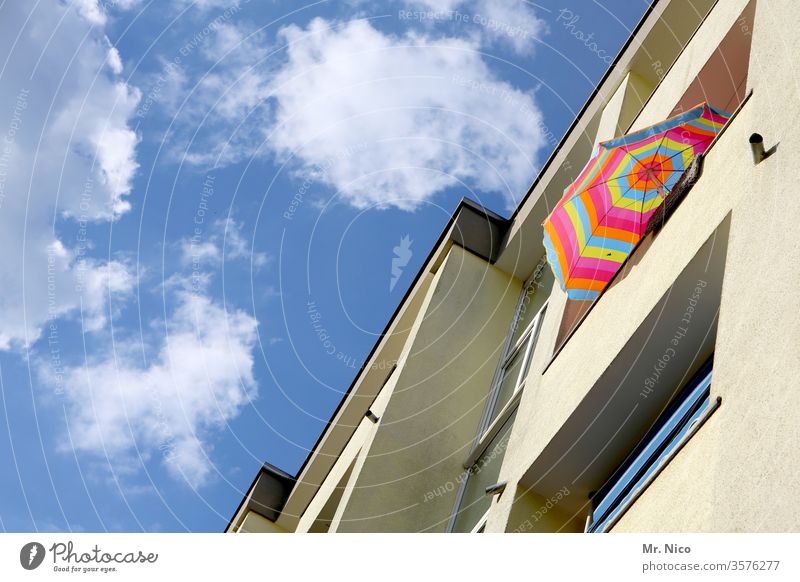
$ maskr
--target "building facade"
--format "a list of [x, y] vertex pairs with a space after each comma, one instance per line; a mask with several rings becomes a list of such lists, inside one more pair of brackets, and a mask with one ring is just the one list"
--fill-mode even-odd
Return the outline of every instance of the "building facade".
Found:
[[[794, 227], [800, 217], [796, 152], [800, 152], [799, 6], [790, 0], [661, 0], [653, 4], [509, 220], [465, 200], [457, 210], [298, 476], [289, 476], [265, 464], [231, 520], [229, 532], [752, 532], [800, 530], [800, 455], [795, 439], [800, 423], [800, 405], [792, 398], [800, 368], [800, 251]], [[567, 299], [545, 259], [541, 224], [601, 141], [653, 125], [703, 101], [732, 114], [702, 159], [697, 174], [661, 225], [638, 244], [610, 285], [593, 302]]]

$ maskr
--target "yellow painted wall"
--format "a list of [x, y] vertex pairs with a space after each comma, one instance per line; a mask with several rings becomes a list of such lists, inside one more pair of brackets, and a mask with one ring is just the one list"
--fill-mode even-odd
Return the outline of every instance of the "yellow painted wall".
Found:
[[[521, 283], [458, 246], [453, 246], [432, 284], [432, 291], [410, 337], [408, 355], [396, 372], [396, 384], [339, 523], [337, 531], [444, 531], [454, 503], [457, 480], [477, 429], [489, 388], [521, 288]], [[442, 486], [447, 489], [446, 494], [426, 500], [426, 494]]]
[[601, 116], [597, 132], [596, 143], [612, 139], [626, 133], [629, 126], [641, 109], [653, 90], [653, 86], [642, 77], [633, 71], [629, 71], [619, 87], [607, 104]]
[[273, 522], [267, 519], [259, 514], [249, 510], [236, 533], [286, 533], [286, 531]]

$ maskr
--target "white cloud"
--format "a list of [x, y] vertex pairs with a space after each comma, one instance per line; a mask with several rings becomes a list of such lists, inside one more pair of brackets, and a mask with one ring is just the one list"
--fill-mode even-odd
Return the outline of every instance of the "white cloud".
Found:
[[214, 242], [208, 241], [197, 241], [190, 239], [183, 239], [180, 244], [181, 248], [182, 262], [186, 265], [190, 265], [193, 263], [199, 264], [218, 263], [221, 257], [221, 252], [218, 246]]
[[[99, 223], [114, 220], [131, 208], [127, 199], [137, 170], [136, 149], [139, 138], [131, 126], [141, 93], [121, 78], [122, 58], [110, 45], [102, 29], [107, 17], [98, 3], [86, 0], [70, 5], [51, 0], [39, 4], [5, 3], [0, 10], [0, 53], [10, 55], [0, 81], [0, 243], [4, 252], [0, 254], [0, 350], [19, 350], [41, 341], [32, 354], [44, 382], [64, 395], [69, 433], [61, 447], [88, 454], [95, 462], [107, 454], [117, 473], [138, 467], [137, 450], [146, 461], [161, 453], [168, 471], [197, 487], [209, 478], [212, 466], [207, 456], [211, 434], [231, 419], [256, 392], [252, 355], [258, 322], [242, 311], [225, 309], [206, 295], [209, 273], [163, 288], [175, 304], [165, 321], [168, 332], [164, 338], [145, 331], [146, 346], [136, 342], [137, 335], [116, 327], [114, 339], [79, 365], [67, 364], [68, 350], [55, 362], [42, 334], [47, 329], [47, 342], [61, 319], [82, 316], [82, 328], [94, 334], [88, 341], [98, 343], [138, 283], [127, 261], [116, 258], [97, 259], [93, 256], [92, 229]], [[248, 250], [237, 223], [220, 221], [213, 245], [225, 246], [226, 254], [238, 259]]]
[[[58, 201], [61, 214], [72, 217], [87, 215], [91, 220], [113, 219], [130, 209], [130, 205], [124, 198], [130, 191], [133, 178], [138, 167], [135, 154], [138, 137], [128, 124], [140, 99], [140, 91], [122, 82], [105, 79], [98, 76], [62, 105], [48, 129], [48, 148], [57, 159], [64, 159], [62, 184], [66, 191]], [[73, 186], [82, 185], [92, 183], [92, 193]]]
[[419, 20], [423, 25], [432, 26], [439, 24], [455, 23], [462, 29], [475, 37], [481, 45], [487, 48], [506, 47], [521, 55], [530, 55], [534, 50], [536, 41], [547, 29], [545, 22], [538, 17], [532, 3], [521, 0], [398, 0], [399, 5], [405, 6], [405, 13], [415, 13], [424, 12], [424, 16], [411, 17], [405, 16], [407, 20]]
[[[41, 335], [43, 325], [50, 319], [75, 314], [82, 301], [87, 329], [96, 330], [105, 324], [108, 295], [129, 293], [133, 283], [123, 262], [112, 260], [88, 260], [93, 222], [116, 218], [130, 208], [126, 198], [138, 167], [136, 159], [138, 137], [128, 124], [139, 101], [139, 92], [120, 78], [121, 60], [103, 32], [99, 5], [86, 1], [70, 6], [51, 0], [37, 4], [15, 2], [5, 3], [0, 11], [0, 53], [10, 55], [0, 84], [0, 138], [0, 280], [0, 349], [16, 349], [33, 344]], [[53, 225], [56, 217], [70, 217], [68, 221]]]
[[461, 4], [463, 0], [418, 0], [417, 4], [434, 11], [448, 11], [452, 10], [460, 4]]
[[102, 26], [106, 24], [107, 20], [106, 14], [102, 7], [99, 5], [98, 0], [73, 0], [73, 4], [80, 15], [93, 25]]
[[[114, 0], [110, 3], [104, 2], [102, 3], [98, 0], [71, 0], [71, 1], [78, 13], [91, 24], [100, 27], [104, 26], [108, 20], [108, 14], [107, 9], [114, 10], [123, 11], [141, 8], [146, 3], [142, 0]], [[171, 8], [176, 11], [189, 4], [196, 8], [207, 9], [223, 7], [227, 8], [236, 3], [236, 0], [176, 0], [171, 3]]]
[[302, 170], [336, 187], [344, 198], [358, 207], [385, 203], [409, 209], [445, 188], [464, 182], [484, 191], [502, 192], [511, 206], [533, 177], [537, 152], [545, 145], [540, 112], [531, 96], [496, 78], [482, 59], [477, 46], [466, 40], [434, 39], [409, 33], [401, 38], [383, 34], [364, 21], [352, 21], [339, 27], [318, 18], [306, 30], [293, 26], [282, 29], [281, 36], [288, 44], [288, 61], [269, 85], [276, 104], [275, 123], [266, 141], [282, 158], [296, 157], [302, 164]]
[[67, 410], [66, 414], [70, 439], [65, 441], [76, 450], [107, 461], [115, 469], [138, 466], [137, 455], [146, 461], [158, 457], [173, 477], [185, 480], [191, 487], [198, 487], [207, 482], [213, 472], [213, 463], [210, 458], [212, 434], [227, 424], [258, 393], [253, 373], [253, 351], [256, 341], [257, 321], [245, 312], [227, 310], [204, 295], [180, 290], [176, 292], [177, 305], [166, 321], [167, 335], [155, 343], [154, 355], [146, 364], [141, 361], [142, 346], [136, 343], [117, 343], [117, 351], [105, 353], [83, 365], [65, 369], [62, 382]]
[[[162, 113], [174, 119], [175, 125], [183, 130], [183, 142], [178, 135], [171, 141], [175, 144], [171, 153], [173, 157], [198, 165], [235, 163], [256, 154], [264, 143], [264, 128], [269, 125], [270, 66], [272, 61], [269, 57], [270, 47], [264, 33], [260, 31], [251, 33], [246, 29], [227, 22], [217, 22], [199, 45], [198, 55], [206, 60], [207, 68], [200, 78], [191, 80], [179, 75], [171, 81], [170, 94], [179, 91], [185, 100], [164, 100]], [[191, 150], [186, 148], [187, 137], [197, 135]]]
[[99, 331], [105, 328], [107, 321], [107, 311], [114, 311], [113, 305], [108, 299], [112, 295], [120, 299], [125, 299], [130, 296], [135, 286], [135, 280], [127, 264], [114, 260], [103, 263], [88, 260], [83, 264], [78, 265], [75, 269], [75, 273], [82, 288], [83, 326], [86, 331]]
[[254, 268], [258, 269], [266, 265], [270, 259], [269, 255], [252, 249], [252, 242], [247, 240], [242, 233], [243, 224], [230, 217], [214, 221], [209, 234], [204, 239], [201, 235], [183, 239], [179, 243], [181, 255], [181, 260], [184, 265], [203, 266], [218, 266], [223, 258], [230, 260], [250, 260]]
[[264, 39], [235, 32], [230, 24], [215, 31], [224, 38], [209, 41], [223, 44], [231, 53], [215, 65], [195, 86], [191, 101], [177, 117], [186, 135], [195, 138], [190, 150], [176, 154], [192, 164], [229, 163], [271, 153], [304, 179], [333, 186], [343, 200], [361, 208], [374, 204], [411, 209], [448, 187], [461, 185], [484, 192], [501, 192], [509, 207], [514, 207], [536, 172], [538, 152], [546, 145], [542, 117], [533, 96], [497, 78], [482, 59], [479, 44], [473, 40], [441, 38], [410, 32], [402, 36], [385, 34], [363, 19], [340, 24], [316, 18], [305, 29], [292, 25], [280, 30], [279, 41], [287, 46], [283, 63], [265, 59]]
[[509, 45], [516, 53], [524, 55], [533, 53], [536, 44], [535, 40], [542, 36], [547, 27], [543, 20], [539, 19], [532, 8], [526, 2], [519, 0], [481, 0], [477, 8], [483, 13], [478, 15], [478, 23], [482, 28], [482, 34], [494, 43]]
[[122, 73], [123, 69], [123, 65], [121, 59], [120, 54], [117, 48], [113, 46], [109, 46], [107, 58], [107, 61], [113, 73], [118, 75]]
[[225, 250], [225, 256], [232, 259], [252, 259], [255, 266], [264, 266], [268, 261], [268, 254], [261, 252], [256, 252], [252, 250], [252, 242], [247, 240], [242, 233], [242, 224], [230, 217], [217, 221], [217, 227], [222, 231], [223, 246]]

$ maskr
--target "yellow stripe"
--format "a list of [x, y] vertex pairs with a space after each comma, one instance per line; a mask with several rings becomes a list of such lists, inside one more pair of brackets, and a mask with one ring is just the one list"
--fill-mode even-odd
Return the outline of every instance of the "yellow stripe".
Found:
[[620, 263], [624, 261], [628, 257], [628, 253], [612, 249], [606, 249], [590, 246], [585, 248], [581, 254], [582, 257], [586, 257], [614, 261]]
[[581, 183], [577, 184], [577, 187], [571, 192], [575, 193], [585, 191], [588, 186], [598, 177], [598, 175], [602, 176], [602, 167], [611, 152], [608, 150], [603, 150], [597, 158], [592, 162], [591, 169]]
[[[653, 209], [657, 208], [663, 203], [663, 199], [661, 196], [657, 196], [644, 204], [642, 208], [642, 213], [646, 213]], [[666, 190], [664, 193], [666, 194]]]
[[564, 206], [564, 208], [568, 214], [576, 232], [579, 248], [585, 247], [588, 234], [584, 232], [582, 222], [574, 204], [568, 204]]

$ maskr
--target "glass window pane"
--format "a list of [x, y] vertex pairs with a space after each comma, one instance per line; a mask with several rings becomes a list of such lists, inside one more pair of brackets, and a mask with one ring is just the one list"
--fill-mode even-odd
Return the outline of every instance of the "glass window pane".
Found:
[[499, 383], [497, 398], [491, 418], [492, 421], [497, 414], [513, 396], [518, 380], [519, 380], [525, 354], [525, 349], [523, 346], [509, 362], [503, 372], [503, 375]]
[[538, 280], [532, 283], [528, 286], [522, 299], [513, 332], [511, 345], [515, 345], [519, 339], [527, 329], [537, 314], [541, 309], [549, 297], [552, 287], [554, 281], [552, 271], [546, 264]]
[[[508, 362], [497, 388], [498, 393], [496, 402], [489, 419], [489, 425], [512, 397], [527, 377], [538, 339], [542, 317], [531, 332], [528, 338]], [[544, 316], [545, 308], [540, 313]]]
[[630, 501], [651, 475], [671, 452], [685, 435], [691, 428], [693, 423], [703, 415], [710, 405], [710, 401], [707, 395], [701, 405], [684, 424], [678, 433], [673, 436], [667, 446], [659, 453], [657, 458], [653, 459], [633, 485], [628, 490], [624, 497], [615, 504], [613, 510], [597, 524], [593, 524], [591, 531], [599, 533], [605, 532], [610, 524], [617, 516], [621, 512], [625, 509]]
[[639, 451], [620, 475], [612, 477], [613, 481], [609, 483], [610, 487], [593, 511], [593, 522], [590, 532], [602, 532], [627, 505], [629, 501], [677, 445], [694, 423], [710, 407], [710, 386], [712, 374], [710, 367], [704, 367], [692, 383], [678, 398], [672, 405], [672, 410], [667, 412], [656, 424], [659, 428], [651, 430], [639, 446]]
[[470, 532], [490, 507], [491, 498], [485, 495], [486, 487], [496, 484], [516, 412], [506, 422], [487, 447], [484, 453], [473, 466], [469, 474], [464, 494], [455, 522], [453, 532]]

